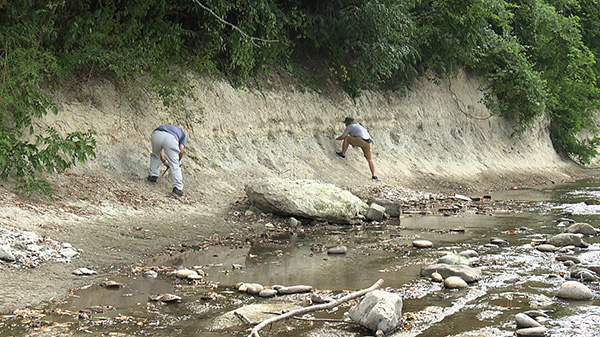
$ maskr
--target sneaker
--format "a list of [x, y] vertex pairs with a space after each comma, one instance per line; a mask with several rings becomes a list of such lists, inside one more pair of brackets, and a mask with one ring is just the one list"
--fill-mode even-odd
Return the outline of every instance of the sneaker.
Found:
[[342, 158], [345, 158], [345, 154], [344, 156], [341, 152], [335, 152], [336, 155]]
[[174, 187], [172, 191], [172, 193], [174, 196], [181, 197], [183, 196], [183, 191], [175, 187]]
[[376, 176], [372, 176], [372, 180], [378, 180], [378, 177]]
[[158, 176], [148, 176], [147, 179], [147, 181], [153, 184], [156, 184], [157, 182]]

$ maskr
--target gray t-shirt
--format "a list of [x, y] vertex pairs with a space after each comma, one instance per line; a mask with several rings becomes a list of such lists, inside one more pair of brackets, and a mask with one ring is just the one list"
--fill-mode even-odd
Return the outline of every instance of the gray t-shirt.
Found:
[[367, 130], [362, 126], [357, 123], [350, 123], [345, 129], [342, 134], [342, 136], [350, 136], [367, 140], [371, 139], [371, 137]]

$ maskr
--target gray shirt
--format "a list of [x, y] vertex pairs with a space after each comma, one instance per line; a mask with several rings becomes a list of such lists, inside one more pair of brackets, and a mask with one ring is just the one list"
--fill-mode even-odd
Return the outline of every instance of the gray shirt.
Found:
[[357, 123], [350, 123], [345, 129], [342, 134], [342, 136], [350, 136], [358, 138], [361, 138], [365, 140], [369, 140], [372, 138], [371, 137], [367, 130], [362, 126]]

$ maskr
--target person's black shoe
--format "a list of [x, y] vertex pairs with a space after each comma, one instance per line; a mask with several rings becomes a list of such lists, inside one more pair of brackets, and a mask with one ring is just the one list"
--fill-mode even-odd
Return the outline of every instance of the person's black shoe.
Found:
[[157, 182], [158, 177], [156, 176], [148, 176], [147, 179], [148, 182], [154, 184], [158, 183]]
[[172, 191], [172, 193], [174, 196], [181, 197], [183, 196], [183, 191], [175, 187], [174, 187]]
[[341, 152], [335, 152], [336, 155], [342, 158], [345, 158], [345, 154], [344, 156]]
[[378, 177], [376, 176], [372, 176], [372, 180], [378, 180]]

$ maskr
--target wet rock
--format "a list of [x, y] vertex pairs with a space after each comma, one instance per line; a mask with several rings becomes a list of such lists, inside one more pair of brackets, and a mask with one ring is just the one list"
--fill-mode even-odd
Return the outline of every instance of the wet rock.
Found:
[[499, 248], [499, 245], [490, 243], [486, 244], [483, 246], [486, 248], [492, 249], [496, 249]]
[[367, 212], [366, 217], [368, 220], [376, 221], [380, 221], [386, 218], [385, 207], [382, 206], [375, 203], [372, 203], [369, 208]]
[[537, 322], [538, 318], [543, 318], [548, 319], [549, 317], [547, 314], [541, 311], [537, 310], [529, 310], [522, 313], [536, 320]]
[[285, 295], [299, 293], [304, 293], [312, 291], [313, 287], [308, 285], [294, 285], [296, 286], [282, 287], [277, 289], [278, 293], [282, 295]]
[[443, 282], [444, 280], [441, 274], [435, 272], [431, 274], [431, 280], [434, 282]]
[[548, 243], [558, 247], [562, 247], [572, 245], [576, 247], [587, 247], [587, 245], [582, 239], [581, 234], [566, 233], [562, 233], [552, 237], [548, 239]]
[[339, 255], [348, 253], [347, 252], [347, 247], [345, 246], [334, 246], [336, 247], [331, 247], [327, 249], [327, 254], [332, 254], [334, 255], [341, 254]]
[[176, 302], [181, 301], [182, 297], [172, 294], [168, 293], [158, 293], [160, 294], [150, 295], [149, 298], [152, 301], [159, 301], [167, 303], [172, 302]]
[[542, 244], [537, 246], [536, 245], [535, 249], [542, 252], [552, 252], [556, 251], [557, 247], [553, 245], [549, 244]]
[[492, 238], [491, 240], [490, 238], [490, 243], [494, 245], [500, 246], [503, 245], [510, 245], [509, 241], [505, 240], [506, 239], [496, 238]]
[[412, 243], [413, 247], [418, 248], [432, 248], [433, 246], [433, 242], [426, 240], [414, 240]]
[[571, 260], [567, 260], [563, 262], [564, 266], [569, 267], [574, 266], [576, 263], [573, 261]]
[[591, 290], [585, 285], [579, 282], [575, 281], [568, 281], [563, 283], [558, 291], [557, 296], [562, 299], [579, 300], [588, 300], [593, 298], [593, 294]]
[[86, 276], [93, 275], [97, 274], [97, 272], [88, 268], [84, 267], [80, 268], [79, 268], [73, 271], [72, 274], [80, 276]]
[[586, 268], [594, 272], [595, 273], [597, 274], [595, 275], [600, 275], [600, 266], [587, 266]]
[[468, 267], [470, 266], [458, 265], [435, 264], [433, 265], [423, 266], [420, 273], [421, 277], [429, 278], [435, 272], [439, 273], [445, 279], [451, 276], [457, 276], [464, 280], [465, 282], [470, 283], [478, 281], [482, 279], [482, 274], [480, 269], [474, 268]]
[[367, 207], [362, 200], [348, 191], [339, 188], [332, 184], [327, 184], [312, 180], [293, 180], [278, 178], [266, 178], [257, 180], [246, 185], [245, 190], [250, 202], [255, 206], [266, 212], [281, 214], [338, 223], [353, 223], [361, 218], [360, 213]]
[[232, 269], [235, 270], [240, 270], [244, 267], [240, 264], [232, 264]]
[[600, 205], [600, 199], [588, 199], [583, 202], [587, 205]]
[[580, 264], [581, 262], [581, 260], [575, 256], [566, 254], [560, 254], [554, 258], [558, 261], [571, 261], [575, 263], [576, 264]]
[[2, 260], [8, 262], [12, 262], [16, 261], [16, 259], [14, 255], [12, 253], [9, 245], [0, 245], [0, 260]]
[[579, 233], [588, 236], [594, 236], [598, 233], [594, 227], [587, 223], [574, 223], [567, 228], [565, 232], [568, 233]]
[[570, 273], [570, 277], [577, 280], [581, 282], [591, 282], [598, 281], [599, 279], [597, 275], [592, 271], [587, 269], [581, 268], [583, 269], [578, 269], [573, 271]]
[[144, 277], [151, 278], [155, 278], [159, 275], [158, 274], [156, 271], [152, 270], [150, 270], [146, 271], [143, 275]]
[[402, 323], [402, 309], [403, 303], [400, 295], [380, 290], [376, 290], [366, 294], [362, 300], [355, 306], [350, 309], [348, 313], [349, 317], [355, 322], [372, 331], [380, 331], [386, 334], [396, 330], [398, 326]]
[[451, 276], [443, 280], [444, 287], [450, 289], [459, 289], [466, 288], [469, 286], [468, 285], [464, 280], [459, 277], [455, 276]]
[[276, 296], [278, 293], [278, 291], [274, 289], [265, 289], [261, 291], [258, 294], [259, 297], [268, 298]]
[[542, 326], [538, 326], [540, 327], [535, 327], [520, 329], [516, 331], [516, 335], [519, 337], [541, 337], [545, 336], [547, 329]]
[[520, 313], [515, 315], [516, 325], [517, 323], [517, 328], [521, 329], [522, 328], [526, 328], [539, 327], [542, 325], [541, 324], [531, 317], [526, 314], [522, 313]]

